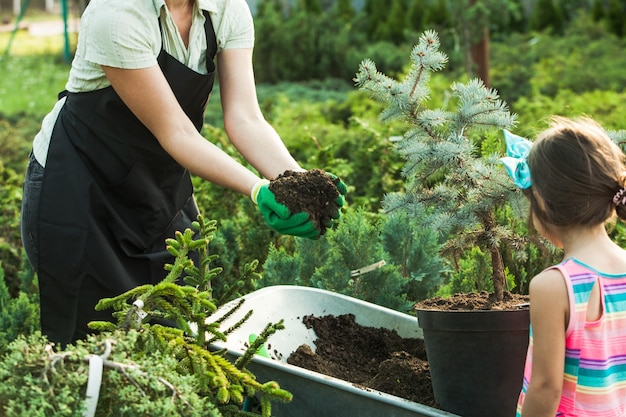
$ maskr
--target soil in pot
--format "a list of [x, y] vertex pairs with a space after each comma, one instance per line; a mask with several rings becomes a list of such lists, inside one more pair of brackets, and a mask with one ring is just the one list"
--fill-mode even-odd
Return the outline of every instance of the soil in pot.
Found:
[[270, 181], [269, 188], [275, 195], [277, 201], [288, 207], [291, 213], [308, 212], [310, 217], [315, 223], [318, 230], [323, 234], [332, 222], [332, 218], [337, 218], [339, 208], [336, 202], [340, 195], [338, 188], [339, 178], [332, 178], [321, 169], [313, 169], [306, 171], [298, 172], [288, 170]]
[[505, 291], [504, 296], [502, 301], [496, 301], [493, 293], [489, 293], [485, 291], [474, 293], [459, 293], [449, 297], [436, 297], [422, 301], [416, 304], [415, 308], [431, 310], [516, 310], [522, 308], [527, 307], [529, 302], [529, 296], [525, 295], [515, 294]]
[[365, 388], [373, 389], [428, 406], [436, 407], [430, 377], [423, 340], [415, 338], [402, 338], [393, 329], [366, 327], [357, 324], [352, 314], [336, 316], [331, 315], [318, 317], [310, 315], [303, 318], [303, 323], [309, 328], [314, 328], [317, 338], [315, 342], [315, 354], [309, 345], [303, 344], [286, 359], [290, 364], [346, 381]]

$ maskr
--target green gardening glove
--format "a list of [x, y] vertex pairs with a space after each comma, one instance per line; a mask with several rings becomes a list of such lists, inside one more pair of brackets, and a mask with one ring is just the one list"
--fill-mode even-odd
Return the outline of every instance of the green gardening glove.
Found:
[[277, 202], [274, 194], [269, 188], [269, 180], [260, 180], [253, 188], [251, 194], [252, 201], [257, 204], [261, 213], [270, 227], [282, 234], [290, 235], [312, 239], [317, 239], [320, 235], [320, 231], [316, 226], [314, 222], [309, 219], [308, 213], [303, 212], [291, 214], [288, 208], [283, 204]]
[[347, 193], [347, 186], [340, 178], [333, 174], [323, 170], [324, 174], [329, 177], [336, 187], [339, 194], [337, 198], [334, 201], [336, 207], [336, 211], [328, 217], [324, 217], [320, 219], [321, 224], [323, 225], [321, 234], [324, 234], [326, 230], [333, 228], [334, 221], [339, 220], [342, 215], [342, 208], [345, 203], [345, 196]]
[[337, 217], [333, 217], [338, 220], [341, 216], [341, 209], [345, 203], [345, 197], [347, 193], [347, 186], [340, 178], [333, 174], [328, 172], [325, 172], [334, 182], [340, 194], [335, 201], [338, 208], [338, 212]]

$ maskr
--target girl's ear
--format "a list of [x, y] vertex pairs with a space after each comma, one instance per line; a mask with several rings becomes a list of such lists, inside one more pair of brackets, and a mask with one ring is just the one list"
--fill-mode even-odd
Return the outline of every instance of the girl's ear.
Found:
[[546, 212], [546, 205], [545, 201], [540, 194], [536, 189], [537, 188], [532, 188], [532, 193], [534, 198], [537, 203], [538, 207], [542, 212]]
[[539, 210], [545, 213], [546, 209], [546, 205], [545, 201], [537, 191], [533, 187], [532, 192], [536, 206], [531, 205], [531, 209], [530, 218], [532, 225], [539, 234], [548, 240], [554, 245], [559, 248], [563, 247], [561, 240], [555, 226], [546, 223], [542, 220], [542, 216], [538, 216], [535, 211]]

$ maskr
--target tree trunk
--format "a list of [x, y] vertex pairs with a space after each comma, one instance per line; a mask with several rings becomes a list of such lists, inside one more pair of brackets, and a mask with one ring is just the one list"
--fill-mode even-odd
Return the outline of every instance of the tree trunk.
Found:
[[[491, 243], [487, 245], [490, 253], [492, 264], [492, 275], [491, 277], [493, 282], [495, 301], [503, 301], [503, 296], [505, 281], [505, 277], [504, 264], [500, 250], [496, 244]], [[481, 220], [484, 234], [489, 242], [493, 242], [493, 233], [496, 223], [493, 213], [487, 212], [483, 212], [479, 217]]]
[[497, 301], [502, 301], [503, 297], [505, 277], [504, 266], [502, 258], [500, 251], [498, 247], [491, 247], [490, 251], [492, 263], [492, 277], [494, 289], [494, 296]]

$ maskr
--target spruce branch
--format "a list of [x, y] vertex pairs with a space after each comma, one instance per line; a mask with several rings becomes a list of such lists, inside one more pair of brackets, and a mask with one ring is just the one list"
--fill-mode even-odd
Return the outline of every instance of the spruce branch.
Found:
[[258, 260], [253, 260], [244, 264], [240, 272], [241, 278], [230, 285], [226, 283], [222, 294], [219, 299], [216, 300], [217, 304], [221, 305], [238, 295], [241, 289], [246, 288], [256, 288], [256, 282], [261, 279], [261, 275], [256, 271], [259, 263]]
[[[218, 340], [225, 341], [227, 336], [228, 335], [237, 329], [250, 318], [254, 311], [250, 310], [239, 320], [224, 331], [212, 331], [213, 337], [205, 342], [207, 345], [213, 343]], [[215, 320], [214, 322], [217, 326], [241, 308], [241, 306], [245, 303], [245, 299], [242, 298], [230, 309], [221, 317]]]
[[240, 369], [245, 368], [251, 361], [253, 357], [260, 348], [267, 340], [268, 338], [279, 330], [284, 330], [284, 320], [281, 319], [280, 321], [274, 324], [268, 323], [264, 329], [256, 339], [250, 345], [244, 354], [238, 358], [235, 362], [235, 366]]

